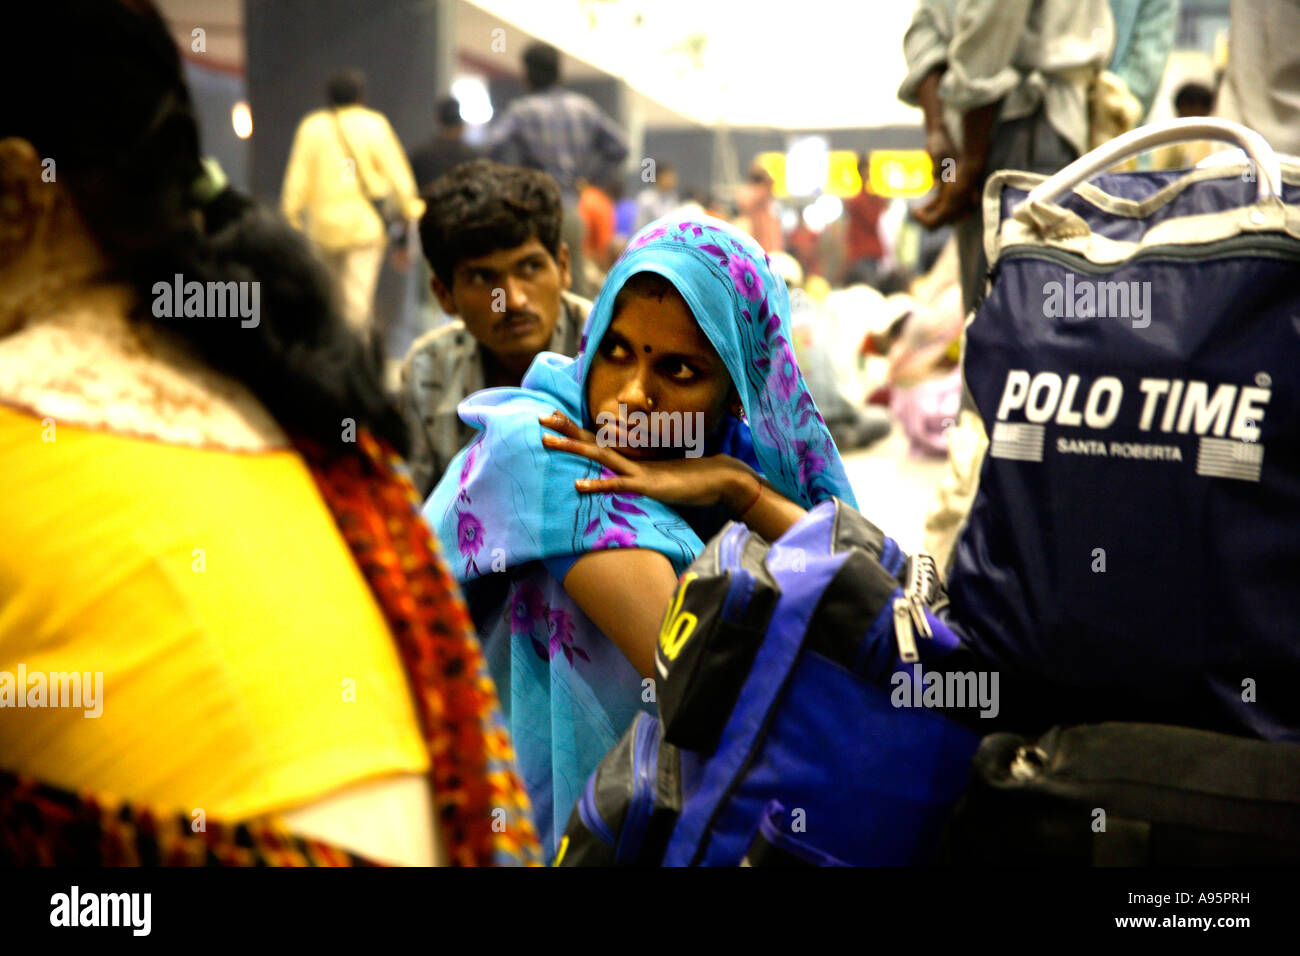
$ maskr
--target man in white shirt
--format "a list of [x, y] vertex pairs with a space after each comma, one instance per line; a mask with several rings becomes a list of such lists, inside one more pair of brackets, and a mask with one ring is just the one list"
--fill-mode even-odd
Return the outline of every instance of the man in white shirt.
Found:
[[1293, 0], [1231, 0], [1228, 65], [1219, 93], [1214, 115], [1239, 122], [1259, 132], [1277, 152], [1300, 157], [1300, 4]]

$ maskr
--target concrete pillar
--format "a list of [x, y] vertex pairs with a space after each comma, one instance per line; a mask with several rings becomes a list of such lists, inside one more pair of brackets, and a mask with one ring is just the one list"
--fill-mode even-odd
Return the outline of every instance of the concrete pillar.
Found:
[[[257, 197], [274, 202], [278, 199], [293, 134], [302, 115], [325, 104], [325, 84], [332, 73], [347, 66], [362, 69], [367, 77], [366, 104], [384, 113], [403, 143], [410, 149], [432, 135], [435, 98], [451, 84], [446, 66], [450, 41], [438, 37], [439, 6], [451, 5], [450, 0], [351, 0], [246, 0], [246, 67], [250, 104], [254, 121], [250, 186]], [[439, 60], [445, 61], [440, 76]]]

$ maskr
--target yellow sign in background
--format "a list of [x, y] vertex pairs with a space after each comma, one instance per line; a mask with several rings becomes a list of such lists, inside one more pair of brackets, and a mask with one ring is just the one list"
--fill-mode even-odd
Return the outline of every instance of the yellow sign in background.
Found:
[[[933, 185], [930, 156], [923, 150], [874, 150], [869, 155], [869, 180], [872, 191], [886, 198], [915, 198], [929, 192]], [[861, 191], [862, 181], [857, 168], [857, 154], [850, 150], [833, 150], [828, 153], [828, 164], [826, 180], [821, 192], [850, 199]], [[756, 161], [773, 177], [775, 197], [782, 198], [790, 195], [786, 180], [786, 153], [773, 151], [758, 154]]]
[[869, 177], [872, 190], [882, 196], [889, 198], [915, 198], [929, 192], [933, 185], [931, 157], [923, 150], [877, 150], [870, 154]]

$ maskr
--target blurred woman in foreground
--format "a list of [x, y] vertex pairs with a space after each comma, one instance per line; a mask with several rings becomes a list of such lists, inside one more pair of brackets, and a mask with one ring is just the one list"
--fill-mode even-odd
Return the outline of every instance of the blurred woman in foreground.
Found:
[[332, 307], [324, 274], [288, 227], [223, 185], [200, 162], [197, 131], [176, 48], [156, 10], [145, 0], [64, 0], [16, 14], [29, 58], [0, 60], [0, 81], [11, 93], [0, 116], [0, 473], [6, 477], [0, 520], [0, 861], [23, 863], [497, 863], [536, 860], [536, 843], [492, 689], [463, 606], [394, 463], [405, 433], [380, 388], [376, 364]]

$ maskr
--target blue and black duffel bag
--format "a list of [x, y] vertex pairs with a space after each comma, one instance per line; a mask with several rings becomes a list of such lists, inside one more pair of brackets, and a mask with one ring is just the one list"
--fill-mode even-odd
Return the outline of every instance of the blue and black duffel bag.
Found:
[[[958, 640], [937, 616], [946, 600], [933, 561], [923, 554], [912, 558], [855, 510], [834, 499], [814, 508], [773, 545], [738, 524], [728, 524], [684, 574], [663, 625], [657, 654], [659, 719], [642, 714], [592, 776], [563, 836], [556, 865], [904, 864], [931, 859], [943, 827], [965, 784], [979, 735], [952, 713], [921, 707], [926, 663], [942, 660], [950, 671]], [[971, 681], [968, 701], [941, 700], [967, 718], [977, 713], [980, 695]]]

